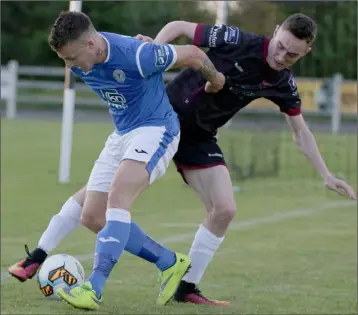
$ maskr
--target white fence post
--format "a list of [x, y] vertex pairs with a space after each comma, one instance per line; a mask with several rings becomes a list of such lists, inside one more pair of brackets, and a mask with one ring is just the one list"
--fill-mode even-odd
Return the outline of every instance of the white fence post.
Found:
[[343, 79], [342, 75], [338, 73], [333, 76], [332, 81], [332, 86], [333, 90], [331, 104], [331, 122], [332, 134], [335, 135], [339, 133], [341, 122], [341, 112], [340, 108], [341, 98], [341, 86]]
[[17, 75], [19, 67], [19, 63], [15, 60], [10, 60], [7, 65], [7, 87], [6, 85], [7, 92], [6, 90], [7, 95], [6, 100], [6, 118], [9, 119], [14, 119], [16, 115], [16, 106], [17, 84]]
[[[74, 87], [75, 83], [75, 74], [69, 69], [71, 68], [66, 67], [65, 72], [65, 82], [63, 102], [63, 116], [62, 121], [61, 144], [60, 151], [59, 174], [59, 182], [62, 184], [70, 182], [71, 159], [72, 147], [73, 131], [73, 127], [75, 111], [75, 96], [76, 92]], [[70, 1], [69, 7], [70, 11], [81, 12], [82, 8], [82, 1]]]
[[[228, 23], [228, 19], [229, 7], [228, 0], [223, 0], [225, 1], [218, 1], [216, 2], [217, 6], [216, 15], [216, 19], [215, 23], [218, 24], [222, 24], [226, 25]], [[229, 128], [230, 125], [232, 120], [230, 119], [224, 126], [224, 128]], [[219, 136], [219, 132], [217, 135], [217, 139]]]

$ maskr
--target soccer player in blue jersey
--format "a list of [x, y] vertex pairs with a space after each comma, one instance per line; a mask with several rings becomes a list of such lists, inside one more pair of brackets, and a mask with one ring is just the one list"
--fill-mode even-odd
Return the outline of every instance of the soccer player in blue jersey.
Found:
[[[124, 250], [154, 263], [162, 271], [161, 288], [157, 301], [158, 305], [165, 305], [174, 293], [180, 281], [190, 267], [190, 260], [186, 255], [175, 253], [155, 242], [132, 221], [130, 210], [133, 203], [146, 188], [165, 173], [169, 163], [177, 150], [180, 135], [178, 118], [169, 102], [163, 81], [162, 72], [174, 67], [188, 67], [199, 71], [207, 80], [206, 91], [214, 93], [221, 90], [226, 80], [222, 73], [218, 72], [204, 52], [192, 45], [178, 46], [149, 43], [116, 34], [96, 31], [88, 16], [83, 13], [73, 12], [62, 12], [56, 20], [49, 36], [49, 45], [74, 73], [78, 76], [104, 100], [108, 103], [115, 130], [108, 138], [103, 149], [94, 165], [85, 190], [80, 191], [66, 202], [59, 214], [52, 219], [48, 230], [55, 226], [64, 230], [79, 223], [78, 215], [82, 212], [83, 221], [96, 215], [104, 201], [107, 205], [105, 227], [100, 229], [97, 236], [93, 271], [85, 283], [72, 289], [62, 289], [57, 292], [60, 297], [75, 307], [85, 309], [98, 309], [101, 302], [103, 289], [111, 271]], [[53, 245], [41, 246], [41, 239], [39, 247], [24, 260], [9, 268], [10, 273], [22, 281], [32, 277]], [[42, 244], [49, 243], [48, 236], [42, 235]]]

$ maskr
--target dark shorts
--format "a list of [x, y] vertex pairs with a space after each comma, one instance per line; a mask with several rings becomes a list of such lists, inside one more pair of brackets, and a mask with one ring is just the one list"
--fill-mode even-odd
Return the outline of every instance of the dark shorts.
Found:
[[185, 137], [180, 139], [178, 150], [173, 159], [178, 171], [182, 176], [184, 181], [187, 183], [184, 176], [183, 171], [186, 170], [193, 170], [209, 168], [219, 165], [226, 165], [224, 157], [215, 137], [206, 138], [206, 139], [195, 140], [191, 139], [189, 142]]

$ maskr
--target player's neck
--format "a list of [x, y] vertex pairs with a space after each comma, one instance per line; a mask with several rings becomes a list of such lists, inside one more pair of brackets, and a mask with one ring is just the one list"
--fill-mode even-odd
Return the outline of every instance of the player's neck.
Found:
[[107, 59], [108, 53], [108, 46], [107, 42], [102, 36], [98, 34], [98, 48], [96, 53], [97, 57], [96, 59], [96, 63], [103, 63]]

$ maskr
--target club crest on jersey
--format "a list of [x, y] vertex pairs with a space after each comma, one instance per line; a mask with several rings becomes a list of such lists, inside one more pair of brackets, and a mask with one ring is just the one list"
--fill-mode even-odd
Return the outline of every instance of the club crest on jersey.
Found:
[[124, 82], [126, 78], [125, 74], [122, 70], [118, 69], [117, 69], [113, 71], [113, 76], [116, 81], [120, 83], [123, 83]]
[[115, 89], [102, 89], [101, 92], [108, 105], [117, 109], [125, 109], [129, 106], [126, 103], [126, 98]]
[[237, 44], [239, 37], [239, 29], [236, 27], [228, 27], [224, 35], [224, 41], [228, 44]]
[[169, 51], [167, 47], [163, 45], [158, 45], [156, 48], [155, 52], [156, 58], [156, 66], [159, 67], [163, 67], [167, 64], [169, 53]]
[[291, 75], [288, 81], [289, 84], [292, 90], [295, 90], [296, 89], [296, 85], [293, 75]]

